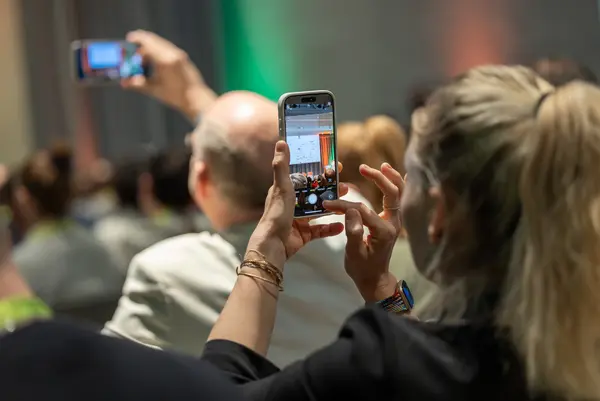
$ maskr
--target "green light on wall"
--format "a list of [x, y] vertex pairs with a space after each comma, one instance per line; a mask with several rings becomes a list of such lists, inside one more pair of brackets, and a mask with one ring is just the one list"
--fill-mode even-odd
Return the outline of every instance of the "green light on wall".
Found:
[[293, 88], [293, 80], [296, 75], [295, 67], [296, 63], [292, 57], [295, 53], [293, 38], [286, 36], [285, 21], [290, 19], [286, 9], [287, 1], [275, 0], [220, 0], [221, 7], [223, 38], [223, 59], [225, 74], [222, 86], [225, 91], [236, 90], [247, 90], [256, 92], [276, 101], [282, 93]]

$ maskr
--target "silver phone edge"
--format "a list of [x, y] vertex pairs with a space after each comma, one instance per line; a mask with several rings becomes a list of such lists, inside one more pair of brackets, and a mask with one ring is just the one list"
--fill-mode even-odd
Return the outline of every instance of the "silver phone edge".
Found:
[[[333, 92], [326, 90], [314, 90], [310, 91], [288, 92], [281, 95], [278, 101], [278, 112], [279, 134], [280, 139], [287, 142], [285, 127], [285, 103], [288, 98], [298, 96], [316, 95], [325, 94], [331, 96], [334, 105], [333, 110], [334, 145], [335, 153], [335, 161], [336, 165], [335, 169], [336, 173], [336, 199], [340, 199], [339, 188], [340, 181], [339, 180], [339, 167], [337, 141], [337, 130], [336, 101]], [[294, 216], [294, 219], [318, 218], [333, 215], [333, 212], [327, 211], [319, 214], [304, 216]]]

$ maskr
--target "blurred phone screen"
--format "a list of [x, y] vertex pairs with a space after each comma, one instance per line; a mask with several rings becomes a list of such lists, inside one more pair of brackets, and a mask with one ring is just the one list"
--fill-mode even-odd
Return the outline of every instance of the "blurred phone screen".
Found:
[[138, 45], [124, 41], [88, 41], [76, 42], [79, 44], [73, 46], [75, 66], [75, 76], [76, 80], [82, 83], [103, 83], [118, 82], [122, 79], [129, 78], [140, 75], [148, 75], [147, 69], [138, 50]]

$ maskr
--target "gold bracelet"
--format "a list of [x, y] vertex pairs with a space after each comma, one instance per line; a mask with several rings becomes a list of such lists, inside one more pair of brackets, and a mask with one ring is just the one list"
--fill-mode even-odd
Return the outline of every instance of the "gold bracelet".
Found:
[[247, 267], [262, 270], [269, 274], [275, 281], [279, 282], [283, 282], [283, 276], [282, 272], [272, 265], [267, 262], [263, 261], [251, 260], [245, 260], [241, 263], [240, 268]]
[[[267, 264], [259, 263], [255, 261], [244, 261], [241, 265], [236, 268], [236, 275], [246, 275], [252, 277], [260, 277], [261, 280], [270, 283], [274, 285], [280, 289], [280, 291], [283, 291], [283, 284], [282, 286], [283, 278], [281, 272], [277, 271], [273, 271], [269, 268]], [[271, 279], [271, 280], [242, 271], [243, 267], [254, 268], [260, 270], [266, 273]]]
[[279, 292], [283, 292], [283, 286], [279, 285], [275, 282], [267, 279], [258, 275], [251, 274], [246, 272], [240, 271], [239, 273], [238, 271], [238, 276], [245, 276], [250, 277], [254, 279], [262, 281], [266, 283], [271, 284], [277, 287], [279, 291]]
[[[256, 250], [251, 249], [246, 252], [246, 257], [236, 269], [236, 275], [246, 275], [274, 285], [279, 288], [280, 291], [283, 291], [283, 272], [274, 265], [268, 261], [264, 254]], [[269, 280], [263, 277], [241, 271], [245, 267], [261, 270], [267, 274], [272, 280]], [[250, 253], [254, 253], [260, 257], [259, 259], [251, 258], [253, 259], [247, 258]]]
[[[255, 266], [248, 266], [251, 267], [257, 268], [268, 271], [271, 275], [276, 277], [278, 281], [283, 281], [283, 275], [282, 271], [269, 261], [266, 256], [259, 251], [253, 249], [249, 249], [246, 253], [246, 257], [244, 258], [244, 262], [248, 265], [252, 264]], [[247, 256], [251, 253], [254, 253], [259, 256], [259, 259], [252, 258], [252, 259]]]

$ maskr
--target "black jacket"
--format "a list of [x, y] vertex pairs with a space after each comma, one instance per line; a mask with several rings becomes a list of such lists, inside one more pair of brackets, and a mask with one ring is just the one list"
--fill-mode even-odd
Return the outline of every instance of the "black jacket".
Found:
[[224, 381], [220, 373], [205, 362], [148, 348], [128, 341], [111, 338], [68, 324], [54, 321], [41, 321], [0, 337], [0, 400], [5, 401], [155, 401], [240, 401], [239, 394], [231, 384]]
[[248, 401], [324, 401], [335, 400], [470, 401], [507, 401], [534, 400], [527, 389], [522, 366], [513, 349], [491, 325], [470, 323], [454, 326], [420, 322], [370, 308], [359, 311], [347, 321], [334, 343], [281, 371], [267, 360], [244, 347], [228, 341], [212, 341], [207, 344], [203, 358], [227, 374], [230, 381], [243, 390]]

